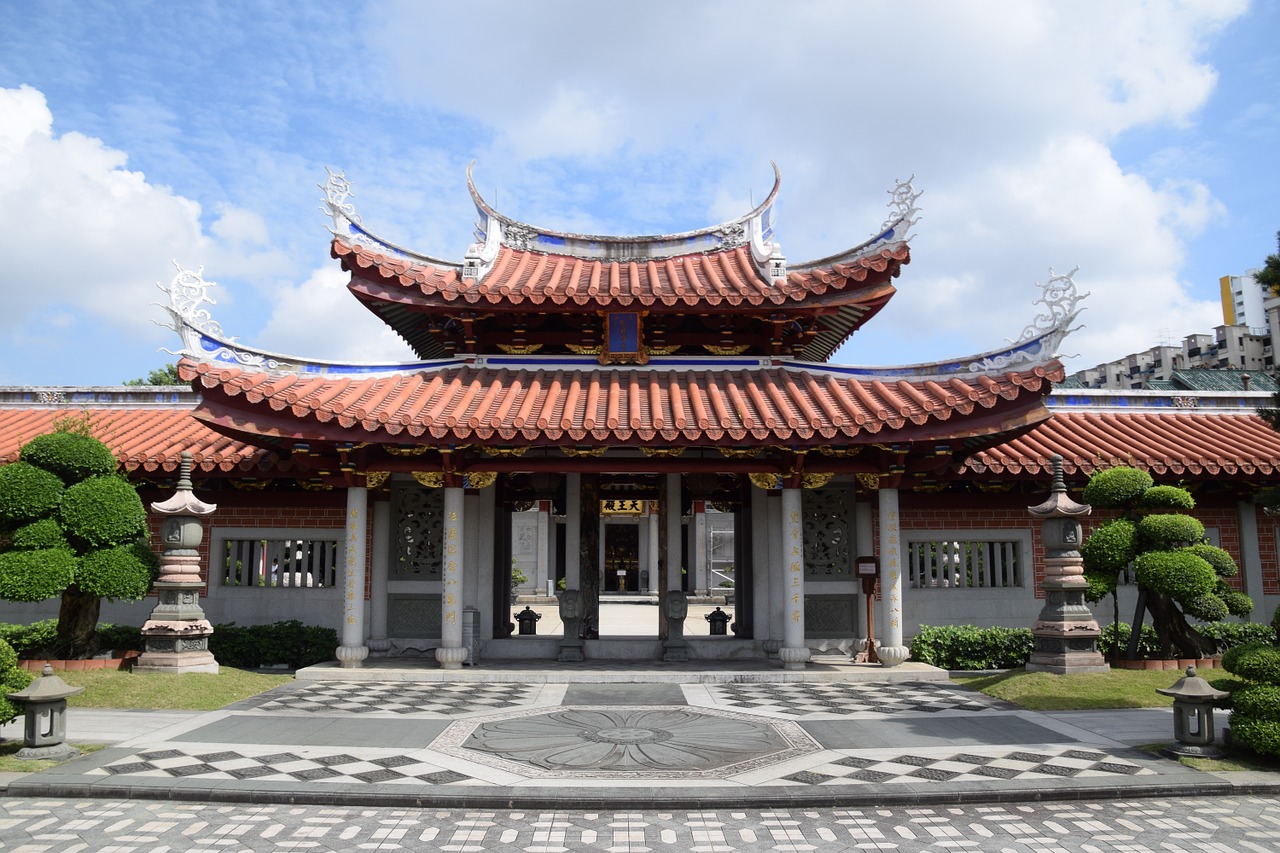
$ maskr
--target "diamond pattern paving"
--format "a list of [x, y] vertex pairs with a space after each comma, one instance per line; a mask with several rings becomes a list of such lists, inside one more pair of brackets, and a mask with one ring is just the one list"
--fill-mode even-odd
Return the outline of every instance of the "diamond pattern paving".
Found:
[[901, 712], [935, 713], [949, 711], [973, 712], [1008, 706], [979, 694], [928, 683], [877, 684], [807, 683], [787, 684], [740, 684], [708, 685], [708, 691], [717, 705], [741, 710], [770, 712], [799, 718], [813, 714], [889, 714]]
[[245, 780], [392, 783], [396, 782], [441, 785], [478, 781], [463, 774], [406, 756], [360, 757], [343, 752], [327, 754], [268, 753], [259, 755], [233, 750], [210, 752], [167, 749], [142, 752], [91, 771], [89, 775], [132, 776]]
[[402, 715], [427, 714], [451, 716], [527, 706], [533, 703], [540, 690], [539, 686], [522, 684], [378, 682], [370, 683], [320, 682], [303, 684], [296, 689], [273, 692], [255, 708], [267, 711], [290, 711], [361, 714], [375, 712], [391, 712]]
[[1047, 747], [1034, 751], [1023, 750], [986, 754], [962, 753], [933, 757], [917, 755], [900, 755], [883, 758], [875, 758], [853, 755], [783, 777], [789, 781], [812, 785], [828, 784], [916, 782], [920, 781], [955, 782], [990, 780], [1041, 780], [1052, 778], [1156, 775], [1154, 771], [1102, 752], [1065, 747]]

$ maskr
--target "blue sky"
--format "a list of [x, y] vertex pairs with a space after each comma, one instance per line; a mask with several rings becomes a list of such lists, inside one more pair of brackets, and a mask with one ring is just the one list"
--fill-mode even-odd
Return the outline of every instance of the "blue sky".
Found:
[[374, 233], [428, 254], [461, 259], [475, 215], [465, 188], [465, 166], [474, 159], [477, 186], [501, 212], [548, 228], [599, 233], [672, 233], [735, 218], [768, 193], [774, 159], [783, 174], [777, 238], [791, 261], [820, 257], [859, 243], [882, 223], [893, 183], [914, 174], [923, 212], [895, 301], [837, 354], [843, 364], [895, 364], [969, 355], [1017, 337], [1036, 314], [1037, 282], [1074, 267], [1088, 306], [1062, 349], [1073, 370], [1220, 324], [1217, 278], [1261, 265], [1280, 229], [1280, 54], [1280, 0], [1191, 2], [772, 2], [520, 3], [2, 2], [12, 26], [0, 51], [0, 226], [9, 239], [0, 278], [0, 385], [111, 385], [166, 364], [177, 341], [156, 303], [176, 261], [215, 282], [213, 317], [245, 344], [319, 359], [410, 359], [410, 353], [347, 295], [318, 206], [327, 167], [346, 171], [358, 210]]

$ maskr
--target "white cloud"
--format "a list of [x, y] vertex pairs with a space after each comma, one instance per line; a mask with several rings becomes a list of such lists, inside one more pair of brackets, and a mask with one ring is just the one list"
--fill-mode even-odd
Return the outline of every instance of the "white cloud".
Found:
[[413, 353], [387, 326], [359, 304], [346, 288], [350, 276], [335, 265], [316, 270], [301, 284], [277, 290], [274, 310], [258, 337], [277, 352], [328, 361], [393, 362], [413, 360]]

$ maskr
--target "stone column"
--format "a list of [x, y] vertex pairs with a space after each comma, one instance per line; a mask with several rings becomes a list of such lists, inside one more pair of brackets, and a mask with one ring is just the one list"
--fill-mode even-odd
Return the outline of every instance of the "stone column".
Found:
[[1244, 592], [1253, 597], [1255, 601], [1261, 602], [1264, 590], [1257, 518], [1257, 504], [1252, 501], [1240, 501], [1237, 506], [1240, 541], [1240, 567], [1244, 580]]
[[657, 510], [657, 504], [653, 501], [648, 501], [648, 514], [646, 518], [647, 532], [647, 557], [648, 585], [647, 592], [652, 595], [657, 595], [659, 581], [660, 517]]
[[[875, 534], [874, 515], [870, 502], [857, 500], [851, 488], [850, 499], [854, 501], [855, 543], [855, 562], [857, 557], [875, 557]], [[863, 607], [858, 610], [858, 622], [863, 620], [862, 614], [870, 612], [868, 603], [863, 601]], [[869, 636], [866, 625], [860, 625], [860, 635]]]
[[693, 586], [696, 595], [704, 596], [709, 594], [712, 586], [711, 582], [708, 555], [706, 507], [705, 500], [694, 500], [692, 504], [691, 527], [691, 545], [693, 568]]
[[566, 588], [577, 590], [581, 589], [580, 564], [581, 536], [581, 473], [568, 473], [566, 477], [565, 558], [565, 568]]
[[367, 489], [362, 486], [349, 486], [347, 490], [344, 585], [344, 606], [343, 623], [340, 640], [341, 644], [336, 651], [336, 657], [344, 668], [358, 667], [368, 657], [369, 649], [365, 644], [366, 527], [367, 521]]
[[786, 573], [785, 553], [783, 549], [783, 532], [780, 494], [776, 492], [765, 492], [765, 516], [764, 525], [767, 543], [766, 556], [768, 584], [768, 636], [762, 644], [767, 656], [773, 657], [783, 645], [785, 617]]
[[901, 572], [903, 564], [901, 548], [899, 509], [899, 496], [897, 488], [880, 488], [879, 493], [880, 588], [882, 598], [881, 643], [877, 651], [881, 664], [886, 667], [893, 667], [901, 664], [909, 657], [910, 651], [903, 641], [902, 577]]
[[662, 508], [667, 531], [667, 563], [668, 569], [667, 590], [683, 590], [682, 571], [683, 567], [682, 548], [683, 539], [681, 519], [681, 476], [677, 474], [667, 474], [667, 505]]
[[536, 561], [534, 583], [534, 590], [537, 595], [549, 594], [548, 590], [554, 593], [554, 582], [548, 586], [548, 581], [555, 581], [550, 574], [551, 512], [552, 500], [537, 500], [536, 544]]
[[387, 585], [390, 562], [391, 504], [384, 500], [373, 503], [372, 548], [372, 564], [370, 568], [370, 629], [367, 644], [371, 652], [385, 652], [391, 647], [387, 635]]
[[782, 536], [784, 559], [785, 597], [784, 612], [783, 645], [779, 650], [779, 656], [788, 670], [803, 670], [811, 654], [805, 641], [804, 614], [804, 551], [801, 490], [797, 488], [783, 488], [781, 496]]
[[141, 628], [146, 648], [133, 668], [135, 672], [198, 672], [217, 673], [220, 667], [208, 649], [208, 639], [214, 631], [199, 605], [199, 591], [204, 586], [199, 573], [200, 559], [198, 550], [203, 538], [203, 517], [216, 511], [216, 505], [204, 503], [194, 496], [191, 483], [192, 455], [184, 451], [181, 455], [180, 474], [175, 495], [163, 502], [152, 503], [151, 510], [163, 517], [160, 538], [165, 549], [160, 558], [159, 575], [153, 586], [159, 600], [150, 617]]
[[436, 651], [436, 658], [443, 669], [460, 669], [467, 656], [467, 649], [463, 646], [462, 629], [464, 545], [465, 521], [463, 488], [455, 486], [448, 486], [444, 488], [443, 503], [443, 549], [442, 630], [441, 645]]

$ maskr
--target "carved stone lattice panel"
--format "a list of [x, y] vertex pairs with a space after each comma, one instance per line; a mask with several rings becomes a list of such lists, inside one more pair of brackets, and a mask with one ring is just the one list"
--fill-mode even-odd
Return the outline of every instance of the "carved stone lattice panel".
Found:
[[407, 485], [395, 491], [393, 510], [395, 525], [393, 532], [394, 558], [389, 574], [389, 580], [439, 580], [441, 576], [443, 549], [443, 491]]
[[831, 580], [851, 578], [853, 574], [854, 533], [853, 507], [850, 492], [842, 489], [816, 489], [802, 491], [803, 528], [806, 580]]
[[389, 594], [387, 598], [387, 634], [391, 637], [401, 639], [432, 639], [441, 637], [441, 621], [442, 609], [440, 596], [428, 594]]
[[804, 604], [805, 635], [809, 638], [838, 638], [859, 636], [858, 625], [858, 598], [855, 594], [814, 595], [806, 594]]

